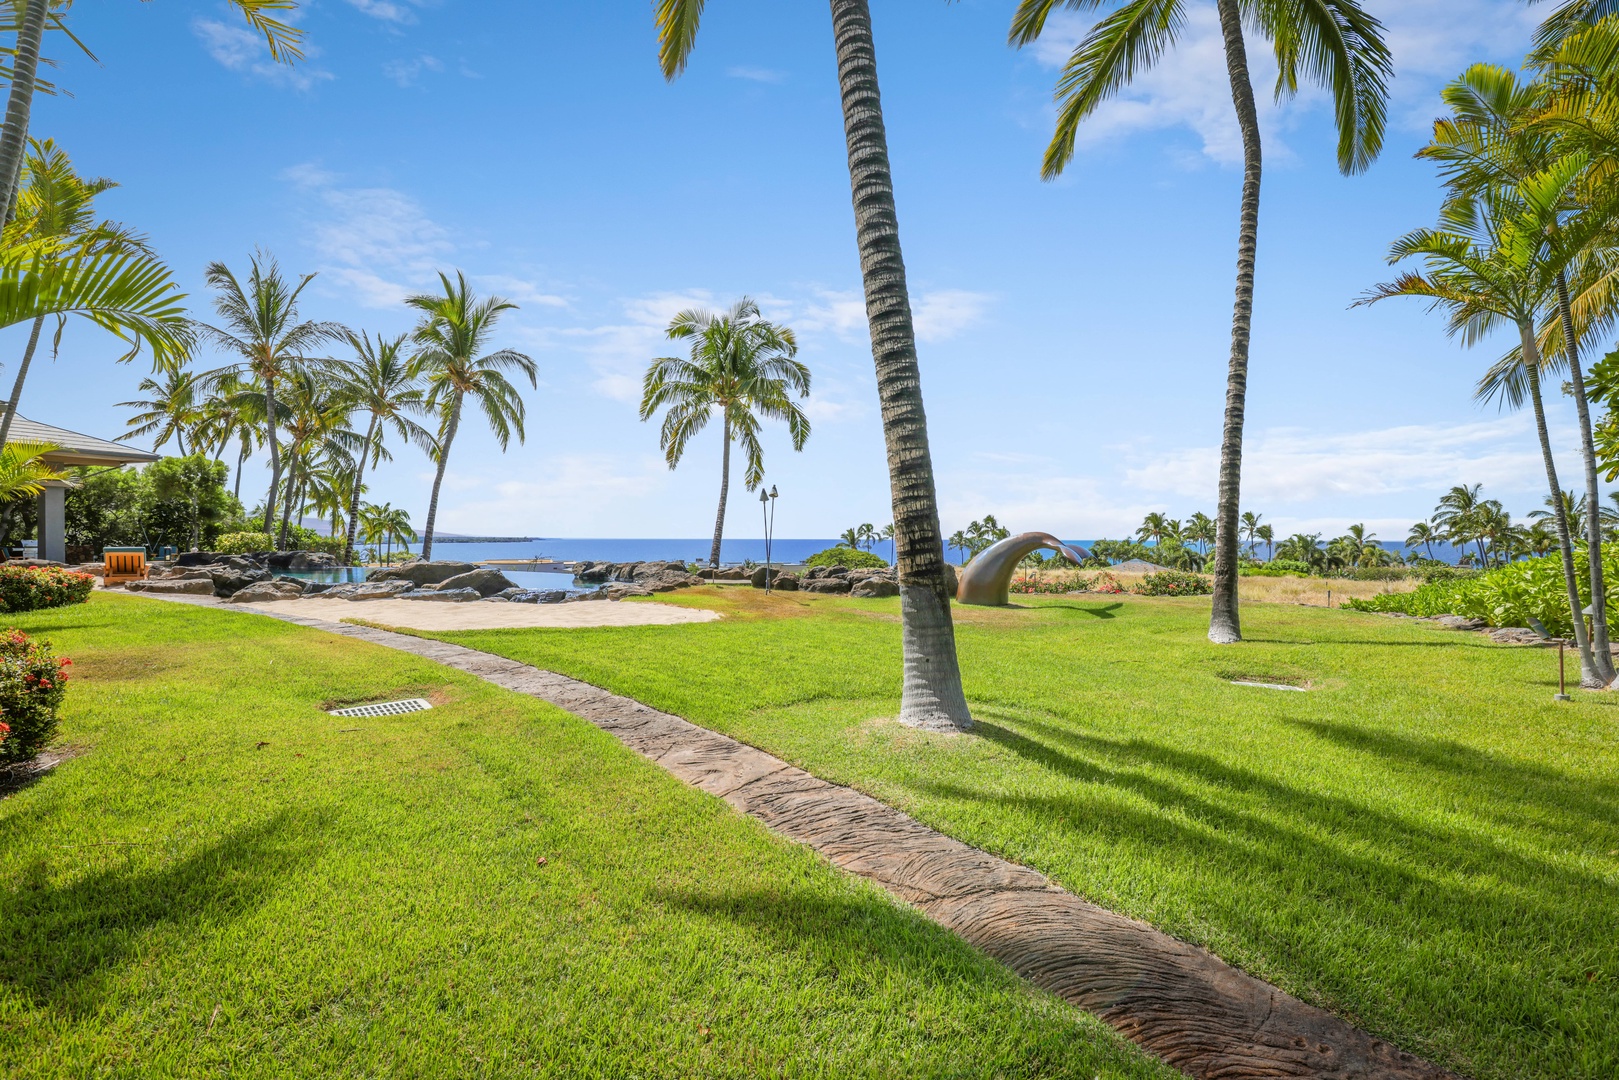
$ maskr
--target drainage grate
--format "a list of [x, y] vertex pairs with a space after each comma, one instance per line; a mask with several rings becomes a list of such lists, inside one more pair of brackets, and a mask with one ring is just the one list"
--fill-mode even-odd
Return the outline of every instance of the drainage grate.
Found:
[[330, 715], [344, 717], [372, 717], [405, 714], [431, 709], [431, 705], [426, 699], [417, 698], [399, 701], [376, 703], [330, 711]]

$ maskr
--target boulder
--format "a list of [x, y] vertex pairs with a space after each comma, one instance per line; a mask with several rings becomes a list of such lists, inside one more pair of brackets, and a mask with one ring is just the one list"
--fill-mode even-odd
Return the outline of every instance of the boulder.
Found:
[[719, 581], [746, 581], [750, 579], [750, 572], [740, 567], [726, 567], [715, 571], [714, 580]]
[[234, 604], [258, 603], [297, 599], [303, 594], [301, 585], [285, 581], [274, 580], [252, 584], [231, 596], [228, 602]]
[[[451, 589], [442, 587], [434, 590], [418, 590], [395, 594], [397, 599], [458, 603], [478, 601], [485, 599], [477, 589], [468, 587]], [[356, 595], [349, 598], [357, 600], [370, 598]]]
[[[653, 592], [663, 592], [704, 584], [703, 579], [688, 573], [683, 569], [661, 569], [651, 573], [638, 571], [633, 583]], [[648, 564], [642, 564], [643, 568]]]
[[897, 596], [899, 592], [897, 583], [881, 576], [875, 576], [861, 581], [854, 585], [849, 592], [852, 597], [863, 598], [877, 598]]
[[808, 568], [803, 577], [804, 581], [818, 580], [826, 575], [827, 567], [818, 565]]
[[227, 598], [252, 585], [270, 580], [271, 575], [263, 570], [238, 571], [224, 566], [210, 566], [204, 568], [209, 574], [217, 596]]
[[564, 590], [519, 590], [508, 598], [511, 602], [518, 603], [538, 604], [559, 603], [565, 601], [569, 594]]
[[780, 568], [775, 566], [770, 567], [760, 566], [753, 570], [749, 577], [752, 587], [761, 589], [765, 587], [767, 580], [774, 581], [782, 572]]
[[1481, 619], [1448, 615], [1439, 615], [1432, 620], [1442, 627], [1449, 630], [1466, 631], [1472, 631], [1484, 629], [1486, 625], [1485, 621]]
[[365, 601], [396, 598], [412, 594], [417, 591], [413, 582], [398, 580], [359, 583], [354, 586], [354, 591], [344, 598], [353, 601]]
[[286, 564], [286, 569], [296, 571], [334, 569], [339, 566], [339, 561], [335, 555], [324, 552], [297, 551], [292, 553]]
[[481, 597], [488, 597], [516, 587], [504, 574], [497, 570], [486, 568], [478, 568], [443, 580], [437, 587], [441, 590], [456, 590], [470, 588], [476, 590]]
[[130, 581], [126, 585], [127, 591], [146, 592], [163, 595], [191, 595], [212, 596], [215, 592], [212, 580], [206, 576], [171, 580]]
[[498, 596], [482, 597], [480, 602], [510, 603], [511, 602], [508, 597]]
[[367, 583], [380, 582], [408, 582], [413, 586], [436, 585], [456, 576], [472, 572], [478, 568], [474, 564], [463, 562], [436, 561], [432, 562], [416, 562], [374, 571], [367, 575]]
[[800, 579], [791, 573], [783, 573], [775, 578], [772, 584], [773, 590], [787, 592], [798, 591], [800, 587]]
[[714, 580], [718, 572], [715, 568], [709, 567], [704, 567], [696, 571], [696, 576], [705, 580]]
[[588, 561], [580, 561], [575, 568], [575, 578], [582, 583], [591, 584], [600, 584], [610, 580], [615, 567], [611, 563]]
[[1542, 636], [1532, 629], [1522, 628], [1502, 628], [1491, 631], [1488, 636], [1497, 643], [1519, 645], [1535, 645], [1556, 644], [1553, 640]]
[[850, 592], [851, 588], [850, 583], [843, 577], [822, 577], [805, 583], [803, 587], [805, 591], [824, 594], [838, 594]]
[[836, 565], [826, 569], [824, 577], [847, 577], [850, 573], [849, 568], [840, 565]]
[[567, 597], [567, 601], [608, 600], [620, 600], [628, 597], [653, 595], [651, 590], [633, 583], [613, 582], [591, 592], [579, 594]]
[[176, 565], [183, 567], [195, 567], [207, 565], [218, 562], [222, 556], [208, 552], [186, 552], [178, 554], [175, 558]]

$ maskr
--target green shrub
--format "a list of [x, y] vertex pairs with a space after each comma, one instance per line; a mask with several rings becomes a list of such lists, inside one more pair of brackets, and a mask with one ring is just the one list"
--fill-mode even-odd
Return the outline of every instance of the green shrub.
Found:
[[1080, 575], [1075, 579], [1073, 587], [1079, 591], [1109, 594], [1124, 594], [1129, 590], [1110, 572], [1104, 571], [1094, 575]]
[[1213, 590], [1209, 580], [1201, 575], [1174, 570], [1145, 574], [1141, 581], [1130, 589], [1133, 593], [1146, 596], [1178, 596], [1210, 594]]
[[1423, 567], [1420, 572], [1422, 581], [1427, 583], [1466, 579], [1479, 576], [1481, 572], [1474, 568], [1454, 566], [1446, 564], [1435, 565]]
[[1312, 569], [1309, 564], [1298, 560], [1276, 559], [1268, 562], [1252, 565], [1239, 566], [1239, 574], [1243, 576], [1266, 577], [1299, 576], [1310, 576]]
[[[1438, 576], [1412, 592], [1351, 601], [1342, 606], [1355, 610], [1388, 613], [1395, 612], [1420, 617], [1448, 614], [1483, 619], [1489, 626], [1529, 628], [1531, 620], [1537, 620], [1548, 632], [1559, 637], [1572, 635], [1573, 626], [1560, 556], [1549, 556], [1515, 562], [1483, 573]], [[1575, 552], [1576, 576], [1580, 585], [1582, 608], [1590, 603], [1586, 551], [1582, 547]], [[1609, 546], [1603, 550], [1604, 570], [1610, 581], [1619, 569], [1619, 546]]]
[[0, 611], [21, 612], [64, 606], [86, 602], [94, 586], [94, 576], [56, 567], [0, 566]]
[[1410, 568], [1396, 566], [1382, 566], [1378, 567], [1355, 567], [1342, 572], [1339, 576], [1346, 579], [1360, 581], [1404, 581], [1416, 576]]
[[70, 660], [56, 657], [47, 643], [35, 640], [13, 628], [0, 635], [0, 713], [5, 719], [0, 732], [0, 762], [10, 763], [30, 760], [55, 737], [57, 729], [57, 710], [66, 693]]
[[346, 533], [333, 536], [324, 536], [310, 529], [291, 524], [288, 529], [288, 543], [287, 550], [299, 550], [329, 553], [341, 559], [345, 553], [346, 543]]
[[843, 566], [851, 569], [887, 567], [887, 561], [872, 553], [841, 545], [814, 554], [804, 561], [806, 566]]
[[276, 546], [271, 535], [263, 532], [235, 532], [221, 535], [214, 544], [213, 550], [218, 553], [236, 555], [273, 551]]

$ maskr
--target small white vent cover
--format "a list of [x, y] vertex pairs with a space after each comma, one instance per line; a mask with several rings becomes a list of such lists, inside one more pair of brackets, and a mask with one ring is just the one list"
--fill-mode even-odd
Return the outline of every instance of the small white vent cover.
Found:
[[404, 714], [432, 709], [432, 705], [426, 699], [417, 698], [391, 702], [376, 703], [330, 711], [330, 715], [342, 717], [373, 717]]

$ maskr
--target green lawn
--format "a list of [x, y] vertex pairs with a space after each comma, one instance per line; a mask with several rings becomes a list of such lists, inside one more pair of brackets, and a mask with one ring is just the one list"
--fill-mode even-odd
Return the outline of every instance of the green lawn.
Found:
[[[924, 735], [896, 724], [900, 648], [897, 601], [779, 595], [768, 604], [750, 591], [707, 588], [672, 601], [728, 609], [733, 617], [705, 625], [585, 631], [505, 631], [440, 635], [609, 687], [766, 749], [827, 778], [858, 787], [967, 842], [1038, 868], [1098, 904], [1148, 920], [1399, 1044], [1476, 1077], [1603, 1078], [1619, 1074], [1619, 694], [1580, 694], [1573, 705], [1555, 705], [1556, 654], [1387, 618], [1316, 608], [1250, 604], [1244, 609], [1245, 645], [1215, 648], [1205, 640], [1207, 600], [1024, 599], [1016, 610], [957, 609], [961, 660], [979, 728], [973, 736]], [[1307, 694], [1229, 685], [1231, 677], [1311, 684]]]
[[[0, 804], [0, 1076], [461, 1077], [912, 1076], [1161, 1078], [1170, 1075], [1094, 1020], [1026, 985], [909, 910], [671, 777], [573, 716], [414, 657], [257, 617], [99, 594], [90, 604], [15, 619], [77, 660], [62, 735], [83, 754]], [[438, 702], [431, 712], [372, 720], [335, 719], [322, 710], [338, 702], [422, 695]]]

